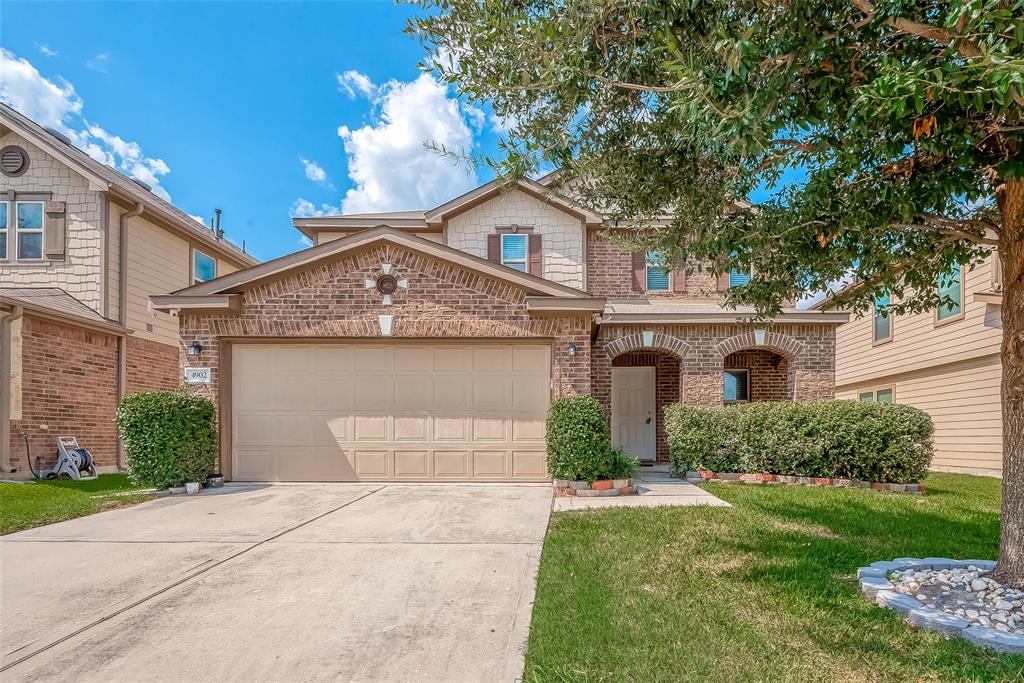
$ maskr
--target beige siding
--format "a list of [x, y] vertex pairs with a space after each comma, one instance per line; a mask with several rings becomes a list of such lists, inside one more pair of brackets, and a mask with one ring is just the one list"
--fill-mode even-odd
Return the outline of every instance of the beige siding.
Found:
[[447, 242], [450, 246], [482, 258], [487, 258], [487, 236], [495, 231], [496, 227], [514, 224], [533, 227], [535, 233], [543, 236], [542, 249], [542, 277], [575, 288], [584, 289], [584, 227], [581, 220], [523, 192], [517, 190], [496, 197], [451, 218], [447, 225]]
[[1002, 332], [999, 305], [973, 302], [973, 294], [991, 288], [991, 258], [966, 274], [964, 305], [965, 315], [963, 319], [936, 325], [934, 311], [894, 317], [892, 341], [876, 345], [872, 344], [872, 320], [870, 314], [866, 314], [840, 327], [837, 333], [837, 386], [844, 387], [848, 384], [886, 376], [898, 372], [906, 372], [992, 354], [999, 350]]
[[217, 273], [218, 277], [230, 274], [239, 271], [238, 267], [231, 263], [221, 259], [217, 259]]
[[938, 468], [997, 473], [1001, 470], [1001, 417], [1000, 388], [1001, 366], [998, 355], [994, 355], [911, 373], [895, 375], [885, 381], [860, 383], [837, 391], [837, 398], [857, 399], [859, 392], [893, 387], [895, 402], [920, 408], [930, 413], [935, 425], [935, 458], [932, 465]]
[[176, 345], [178, 341], [178, 320], [167, 313], [151, 311], [148, 297], [154, 294], [165, 294], [189, 285], [191, 252], [187, 241], [140, 218], [131, 218], [128, 227], [128, 293], [126, 325], [139, 337], [163, 343]]

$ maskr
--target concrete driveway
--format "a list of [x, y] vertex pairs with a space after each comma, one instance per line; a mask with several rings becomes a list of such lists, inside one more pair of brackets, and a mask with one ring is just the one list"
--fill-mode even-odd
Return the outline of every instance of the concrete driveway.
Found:
[[167, 498], [0, 538], [0, 646], [3, 680], [206, 680], [511, 681], [521, 675], [538, 563], [551, 505], [549, 485], [363, 485], [327, 484], [227, 488], [192, 498]]

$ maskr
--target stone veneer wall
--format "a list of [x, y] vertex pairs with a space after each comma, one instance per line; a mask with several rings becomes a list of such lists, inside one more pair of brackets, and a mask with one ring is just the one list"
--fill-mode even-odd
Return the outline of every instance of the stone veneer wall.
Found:
[[[216, 400], [220, 379], [219, 363], [220, 337], [243, 337], [247, 339], [300, 337], [307, 338], [381, 338], [378, 317], [382, 314], [394, 315], [393, 336], [384, 340], [424, 338], [476, 340], [490, 338], [552, 338], [553, 396], [585, 394], [590, 392], [590, 315], [532, 316], [525, 310], [525, 294], [519, 287], [469, 271], [461, 267], [391, 245], [374, 245], [364, 250], [257, 287], [245, 293], [241, 314], [183, 314], [180, 320], [181, 350], [198, 340], [204, 347], [201, 358], [188, 358], [188, 365], [211, 367], [212, 384], [194, 388]], [[382, 261], [393, 264], [393, 272], [409, 281], [408, 289], [399, 289], [393, 296], [393, 305], [383, 306], [379, 292], [365, 287], [364, 280], [378, 275]], [[569, 358], [567, 351], [568, 343], [576, 343], [577, 355]]]
[[[22, 175], [14, 178], [0, 175], [0, 193], [12, 189], [17, 193], [51, 193], [51, 200], [66, 202], [66, 232], [67, 238], [65, 260], [28, 263], [9, 262], [0, 264], [0, 287], [59, 287], [98, 312], [103, 313], [101, 284], [104, 235], [102, 221], [103, 195], [99, 192], [90, 190], [86, 180], [68, 167], [25, 139], [13, 133], [0, 138], [0, 146], [15, 144], [24, 148], [30, 156], [30, 168]], [[15, 243], [13, 225], [9, 242], [9, 255], [14, 256]]]
[[505, 194], [501, 194], [450, 219], [446, 227], [446, 239], [449, 246], [483, 258], [487, 258], [487, 236], [495, 232], [496, 227], [514, 224], [534, 228], [533, 233], [542, 235], [542, 277], [558, 283], [580, 289], [584, 288], [583, 224], [581, 220], [549, 205], [522, 191], [516, 190]]
[[56, 457], [56, 437], [63, 435], [75, 435], [81, 445], [92, 453], [98, 466], [116, 465], [117, 432], [114, 420], [117, 403], [117, 344], [115, 336], [48, 321], [24, 315], [22, 332], [22, 419], [11, 422], [11, 463], [22, 473], [27, 473], [29, 464], [23, 434], [28, 436], [33, 468], [38, 456], [44, 456], [44, 467], [53, 467]]
[[[643, 350], [642, 333], [645, 329], [654, 332], [654, 349], [667, 351], [681, 358], [680, 398], [683, 403], [713, 405], [722, 404], [724, 359], [730, 354], [741, 350], [757, 348], [752, 328], [735, 324], [718, 324], [690, 325], [603, 325], [592, 350], [591, 381], [592, 393], [610, 412], [612, 359], [624, 353]], [[778, 324], [766, 333], [764, 348], [787, 355], [793, 386], [793, 400], [800, 402], [834, 397], [835, 355], [835, 326], [820, 324]]]

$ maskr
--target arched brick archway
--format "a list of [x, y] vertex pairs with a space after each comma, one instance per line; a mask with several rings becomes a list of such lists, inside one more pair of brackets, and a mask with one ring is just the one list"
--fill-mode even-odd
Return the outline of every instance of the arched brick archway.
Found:
[[[785, 365], [785, 384], [784, 389], [776, 383], [775, 390], [765, 387], [763, 393], [756, 385], [751, 387], [752, 400], [781, 400], [791, 401], [795, 400], [797, 360], [804, 351], [804, 345], [792, 337], [775, 332], [765, 331], [763, 339], [760, 344], [754, 331], [748, 331], [721, 341], [715, 348], [721, 360], [723, 376], [730, 358], [733, 354], [742, 355], [754, 355], [739, 353], [746, 352], [775, 354], [783, 358]], [[770, 372], [758, 372], [750, 368], [750, 380], [752, 386], [759, 381], [780, 381], [769, 379]], [[766, 398], [756, 399], [757, 394], [762, 394]], [[751, 364], [758, 363], [755, 358]]]
[[690, 354], [691, 348], [686, 342], [676, 337], [660, 332], [647, 333], [650, 338], [650, 343], [645, 343], [644, 332], [640, 332], [619, 337], [606, 344], [606, 352], [609, 358], [613, 359], [626, 353], [634, 351], [645, 351], [654, 350], [663, 351], [675, 355], [681, 360], [685, 360]]

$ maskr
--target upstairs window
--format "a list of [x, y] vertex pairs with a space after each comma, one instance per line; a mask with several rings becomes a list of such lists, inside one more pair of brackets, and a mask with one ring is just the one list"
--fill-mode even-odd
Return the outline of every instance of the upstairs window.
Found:
[[216, 278], [216, 263], [215, 259], [197, 250], [193, 251], [193, 282], [196, 284]]
[[646, 253], [646, 291], [669, 291], [669, 270], [665, 265], [665, 260], [660, 252], [655, 251], [651, 251]]
[[501, 234], [501, 264], [507, 267], [523, 272], [527, 272], [528, 238], [527, 234]]
[[33, 201], [17, 201], [16, 206], [17, 252], [17, 260], [41, 260], [43, 256], [43, 202]]
[[892, 339], [892, 320], [888, 312], [888, 308], [890, 304], [890, 295], [887, 293], [876, 296], [873, 305], [873, 342], [878, 343], [888, 341]]
[[8, 257], [7, 247], [8, 241], [8, 220], [9, 202], [0, 202], [0, 260], [6, 260]]
[[938, 293], [940, 301], [937, 311], [937, 320], [942, 321], [955, 319], [962, 315], [962, 303], [963, 293], [961, 264], [956, 264], [949, 273], [938, 276]]
[[724, 398], [725, 402], [747, 402], [749, 399], [749, 370], [745, 369], [730, 369], [724, 371]]
[[732, 287], [743, 286], [748, 284], [751, 278], [751, 273], [749, 269], [743, 271], [734, 269], [729, 272], [729, 286]]

